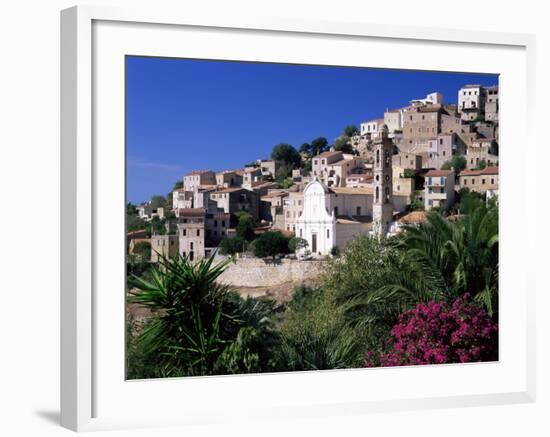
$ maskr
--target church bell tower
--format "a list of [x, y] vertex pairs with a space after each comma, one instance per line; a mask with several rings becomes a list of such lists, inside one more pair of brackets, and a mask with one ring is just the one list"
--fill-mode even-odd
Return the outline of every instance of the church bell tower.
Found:
[[386, 126], [380, 136], [374, 143], [374, 165], [373, 169], [374, 181], [373, 204], [373, 231], [375, 236], [385, 236], [389, 230], [393, 215], [393, 194], [392, 169], [393, 141], [388, 136]]

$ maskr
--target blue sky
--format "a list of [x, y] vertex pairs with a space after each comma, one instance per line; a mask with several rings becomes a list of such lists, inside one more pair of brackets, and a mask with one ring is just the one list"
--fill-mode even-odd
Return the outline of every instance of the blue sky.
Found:
[[312, 66], [137, 57], [128, 56], [126, 62], [126, 113], [127, 191], [128, 201], [137, 203], [148, 200], [155, 194], [165, 195], [184, 174], [194, 169], [211, 169], [215, 171], [241, 167], [252, 160], [269, 157], [273, 146], [283, 141], [297, 147], [322, 135], [332, 142], [347, 124], [356, 124], [369, 119], [382, 117], [385, 109], [404, 106], [411, 100], [435, 91], [443, 93], [446, 103], [456, 103], [458, 89], [466, 83], [497, 84], [497, 75], [429, 72], [340, 67]]

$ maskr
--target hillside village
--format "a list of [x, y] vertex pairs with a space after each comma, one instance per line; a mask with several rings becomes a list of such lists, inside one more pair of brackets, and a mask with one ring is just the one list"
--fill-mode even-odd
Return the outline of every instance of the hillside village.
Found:
[[[450, 218], [460, 216], [459, 200], [464, 193], [477, 192], [486, 199], [497, 198], [499, 187], [498, 151], [499, 135], [499, 101], [498, 86], [487, 87], [469, 84], [458, 90], [458, 104], [446, 104], [441, 93], [435, 92], [397, 109], [387, 109], [376, 119], [362, 122], [359, 127], [348, 126], [343, 134], [331, 145], [322, 137], [296, 149], [288, 145], [276, 145], [270, 159], [258, 159], [238, 168], [216, 172], [206, 169], [196, 169], [185, 175], [168, 196], [165, 203], [150, 202], [127, 208], [130, 216], [127, 239], [129, 255], [136, 254], [138, 247], [149, 245], [146, 261], [156, 262], [161, 254], [168, 257], [180, 254], [194, 261], [209, 256], [221, 249], [222, 253], [233, 254], [249, 250], [249, 244], [263, 235], [277, 233], [294, 242], [290, 250], [300, 259], [321, 258], [338, 253], [350, 240], [359, 235], [396, 235], [403, 226], [423, 222], [429, 210], [436, 210]], [[241, 241], [248, 228], [249, 235], [238, 246], [229, 242]]]

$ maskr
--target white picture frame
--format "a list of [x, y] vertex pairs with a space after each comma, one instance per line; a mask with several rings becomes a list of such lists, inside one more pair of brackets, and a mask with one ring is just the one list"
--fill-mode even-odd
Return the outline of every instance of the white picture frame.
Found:
[[[61, 11], [61, 253], [61, 425], [77, 431], [129, 427], [200, 424], [238, 420], [246, 415], [221, 406], [227, 391], [242, 393], [240, 399], [259, 420], [277, 416], [302, 416], [445, 407], [531, 402], [535, 399], [534, 289], [529, 260], [520, 254], [535, 244], [533, 234], [519, 235], [513, 230], [525, 220], [535, 220], [536, 208], [521, 208], [521, 201], [535, 205], [535, 171], [527, 172], [526, 158], [508, 153], [506, 144], [523, 140], [527, 153], [536, 154], [531, 108], [534, 101], [534, 39], [532, 35], [374, 25], [242, 16], [241, 20], [188, 15], [184, 11], [130, 10], [105, 7], [80, 6]], [[503, 79], [502, 94], [501, 253], [501, 360], [497, 363], [318, 372], [179, 379], [156, 381], [124, 381], [120, 372], [124, 318], [119, 305], [124, 302], [124, 286], [115, 262], [111, 271], [107, 253], [121, 254], [124, 228], [118, 225], [110, 232], [102, 225], [105, 212], [119, 201], [124, 188], [116, 183], [124, 174], [124, 146], [120, 108], [124, 77], [119, 75], [123, 54], [182, 57], [180, 43], [173, 38], [194, 38], [191, 57], [320, 63], [324, 56], [335, 55], [330, 62], [356, 66], [358, 61], [346, 62], [345, 47], [369, 45], [377, 56], [363, 62], [363, 66], [394, 68], [437, 69], [499, 73]], [[428, 62], [403, 55], [404, 59], [383, 55], [399, 44], [413, 51], [420, 48], [442, 54]], [[246, 393], [274, 389], [273, 399], [246, 404]], [[143, 410], [118, 408], [136, 397], [143, 398]], [[183, 399], [173, 401], [184, 385], [186, 395], [204, 393], [189, 404]], [[114, 278], [121, 295], [105, 294], [104, 284]], [[147, 401], [163, 395], [172, 407], [162, 404], [156, 409]], [[472, 53], [467, 62], [444, 54], [456, 49], [458, 53]], [[352, 395], [344, 389], [364, 384], [371, 390]], [[295, 386], [297, 393], [285, 404], [284, 390]], [[407, 382], [412, 379], [428, 381], [423, 389]], [[518, 183], [510, 184], [512, 162]], [[299, 50], [309, 50], [311, 58], [306, 60]], [[260, 43], [270, 42], [269, 52]], [[505, 122], [512, 119], [517, 120], [513, 127]], [[493, 70], [490, 65], [501, 66], [502, 70]], [[452, 379], [454, 386], [442, 384]], [[517, 205], [508, 200], [519, 199]]]

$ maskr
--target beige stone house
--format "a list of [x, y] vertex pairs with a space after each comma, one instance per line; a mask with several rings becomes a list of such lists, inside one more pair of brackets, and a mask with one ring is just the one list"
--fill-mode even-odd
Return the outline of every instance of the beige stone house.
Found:
[[289, 196], [289, 190], [280, 190], [276, 189], [274, 190], [270, 190], [268, 193], [261, 197], [261, 201], [269, 204], [269, 215], [265, 218], [272, 222], [272, 227], [283, 230], [284, 228], [284, 223], [283, 206], [284, 200]]
[[303, 203], [304, 195], [303, 191], [290, 191], [287, 197], [283, 201], [284, 230], [291, 232], [296, 232], [296, 221], [302, 213], [303, 209]]
[[218, 189], [209, 193], [210, 199], [216, 202], [218, 208], [222, 209], [225, 213], [234, 214], [240, 212], [247, 212], [255, 218], [259, 218], [259, 196], [256, 192], [248, 190], [244, 188], [236, 187], [230, 188]]
[[151, 262], [155, 262], [155, 263], [159, 261], [160, 256], [164, 256], [168, 258], [172, 258], [179, 253], [179, 235], [153, 235], [150, 240], [151, 246]]
[[238, 170], [227, 170], [216, 173], [216, 184], [223, 187], [228, 188], [230, 187], [241, 186], [243, 182], [242, 172]]
[[453, 170], [431, 170], [426, 173], [425, 178], [424, 201], [426, 211], [427, 210], [437, 207], [443, 210], [448, 210], [453, 206], [455, 199], [454, 191], [455, 187], [455, 174]]
[[202, 185], [216, 185], [216, 175], [213, 171], [207, 170], [194, 170], [185, 175], [183, 180], [184, 184], [184, 190], [192, 192], [198, 187]]
[[491, 166], [497, 164], [498, 158], [496, 147], [496, 141], [491, 138], [480, 138], [473, 140], [471, 144], [466, 147], [466, 161], [467, 169], [476, 169], [481, 161], [485, 161], [486, 165]]
[[177, 229], [178, 227], [178, 237], [179, 253], [183, 256], [188, 256], [191, 261], [210, 256], [216, 248], [221, 240], [227, 236], [227, 231], [230, 226], [230, 214], [226, 213], [221, 210], [207, 210], [203, 208], [192, 208], [179, 211]]
[[393, 166], [401, 167], [403, 169], [417, 170], [422, 168], [422, 156], [418, 154], [400, 151], [400, 152], [392, 156], [392, 162]]
[[329, 187], [338, 187], [345, 186], [346, 177], [350, 174], [358, 173], [362, 169], [364, 169], [364, 164], [362, 158], [349, 154], [345, 154], [340, 151], [335, 152], [324, 152], [312, 158], [312, 170], [311, 174], [313, 178], [316, 178]]
[[494, 193], [499, 191], [499, 168], [496, 166], [491, 166], [481, 170], [463, 170], [458, 176], [458, 184], [460, 188], [467, 188], [472, 191], [483, 193], [490, 191]]
[[360, 124], [360, 133], [362, 136], [366, 136], [372, 140], [377, 139], [381, 136], [384, 126], [385, 122], [384, 118], [377, 119], [366, 121]]

